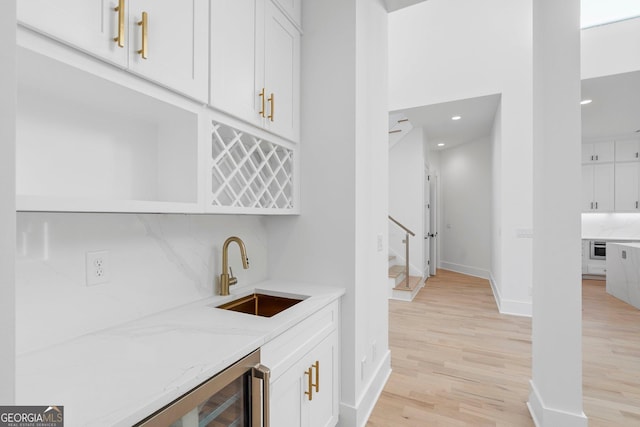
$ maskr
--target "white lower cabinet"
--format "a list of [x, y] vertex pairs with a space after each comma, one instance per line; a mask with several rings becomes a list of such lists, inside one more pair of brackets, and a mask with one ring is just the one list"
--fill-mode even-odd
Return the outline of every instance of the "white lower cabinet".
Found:
[[336, 302], [265, 345], [261, 350], [262, 363], [272, 368], [270, 407], [270, 417], [271, 425], [281, 427], [321, 427], [335, 426], [338, 420], [338, 389], [339, 351], [337, 323], [338, 307]]

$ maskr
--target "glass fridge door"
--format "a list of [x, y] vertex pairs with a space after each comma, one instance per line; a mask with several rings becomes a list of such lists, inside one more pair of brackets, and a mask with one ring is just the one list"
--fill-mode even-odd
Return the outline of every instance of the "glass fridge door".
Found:
[[249, 389], [251, 378], [250, 374], [246, 374], [236, 379], [228, 385], [202, 403], [171, 425], [171, 427], [251, 427], [250, 403], [248, 400], [251, 394]]

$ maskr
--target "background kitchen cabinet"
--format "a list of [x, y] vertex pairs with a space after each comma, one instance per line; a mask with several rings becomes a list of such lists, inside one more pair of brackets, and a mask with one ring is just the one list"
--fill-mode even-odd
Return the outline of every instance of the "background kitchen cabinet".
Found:
[[615, 170], [615, 211], [626, 212], [635, 212], [640, 210], [640, 163], [632, 162], [627, 163], [616, 163]]
[[[55, 2], [43, 0], [18, 1], [18, 19], [23, 25], [112, 63], [152, 80], [157, 83], [206, 103], [208, 78], [208, 0], [196, 0], [177, 2], [166, 0], [130, 0], [122, 2], [123, 7], [122, 14], [114, 9], [120, 5], [117, 0], [62, 0]], [[142, 21], [142, 12], [147, 12], [147, 59], [141, 58], [143, 26], [138, 23]], [[119, 33], [120, 19], [122, 19], [122, 29]], [[121, 35], [120, 44], [115, 39]]]
[[582, 163], [594, 163], [613, 162], [614, 158], [615, 146], [613, 141], [608, 141], [606, 142], [584, 143], [582, 146]]
[[582, 165], [582, 212], [610, 212], [614, 210], [614, 163], [591, 165]]
[[640, 161], [640, 140], [632, 139], [628, 140], [621, 140], [615, 142], [615, 158], [616, 162], [627, 161]]
[[300, 32], [270, 0], [254, 0], [242, 2], [231, 0], [213, 0], [211, 10], [211, 43], [210, 62], [211, 66], [210, 105], [250, 123], [293, 141], [299, 141], [300, 45]]

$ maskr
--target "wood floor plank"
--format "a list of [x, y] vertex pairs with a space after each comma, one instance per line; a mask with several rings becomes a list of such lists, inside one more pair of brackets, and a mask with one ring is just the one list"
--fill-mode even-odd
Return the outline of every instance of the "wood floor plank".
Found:
[[[531, 323], [529, 318], [502, 315], [497, 311], [489, 283], [485, 280], [439, 269], [437, 276], [431, 277], [413, 302], [390, 301], [389, 341], [392, 353], [392, 374], [368, 422], [367, 427], [460, 426], [534, 426], [525, 404], [528, 398], [531, 363]], [[606, 294], [603, 282], [584, 280], [583, 285], [583, 379], [584, 407], [591, 426], [640, 426], [640, 311]]]

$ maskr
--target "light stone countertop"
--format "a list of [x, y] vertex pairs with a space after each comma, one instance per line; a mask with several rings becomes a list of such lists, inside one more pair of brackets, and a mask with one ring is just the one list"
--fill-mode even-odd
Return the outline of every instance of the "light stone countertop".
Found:
[[[64, 405], [66, 426], [129, 426], [151, 414], [340, 297], [344, 294], [344, 289], [290, 282], [268, 281], [255, 285], [231, 289], [232, 296], [224, 297], [216, 296], [87, 335], [41, 350], [17, 356], [16, 369], [17, 380], [16, 405]], [[267, 318], [213, 308], [225, 302], [250, 293], [260, 290], [310, 296], [303, 301], [271, 318]]]
[[611, 236], [603, 237], [584, 236], [583, 235], [582, 240], [594, 240], [601, 241], [622, 242], [635, 242], [640, 241], [640, 238], [615, 237], [609, 237]]

